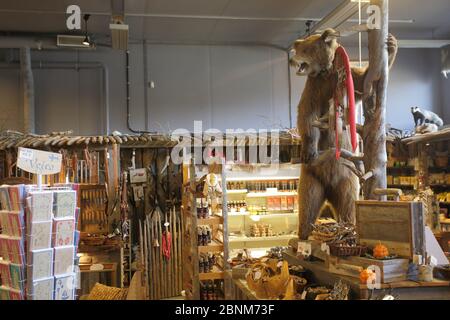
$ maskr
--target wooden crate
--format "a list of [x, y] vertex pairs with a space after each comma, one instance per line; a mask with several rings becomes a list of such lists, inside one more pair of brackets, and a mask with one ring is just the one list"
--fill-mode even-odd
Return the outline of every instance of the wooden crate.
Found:
[[375, 266], [380, 268], [380, 283], [388, 283], [402, 281], [406, 280], [409, 264], [409, 260], [400, 258], [387, 260], [383, 260], [371, 259], [363, 257], [350, 257], [346, 258], [330, 257], [329, 260], [329, 271], [333, 273], [358, 278], [361, 271], [370, 266]]
[[377, 244], [381, 242], [388, 247], [390, 253], [409, 259], [413, 259], [414, 255], [424, 255], [425, 251], [425, 234], [422, 202], [371, 201], [356, 201], [356, 224], [360, 244], [373, 248]]

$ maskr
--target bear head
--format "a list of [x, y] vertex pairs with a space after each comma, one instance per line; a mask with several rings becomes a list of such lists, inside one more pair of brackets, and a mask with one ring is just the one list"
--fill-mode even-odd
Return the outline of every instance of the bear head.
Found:
[[339, 45], [337, 41], [338, 33], [332, 29], [326, 29], [321, 35], [319, 34], [312, 35], [304, 39], [300, 39], [295, 42], [292, 49], [294, 53], [291, 62], [295, 65], [299, 67], [299, 73], [306, 73], [310, 76], [316, 76], [325, 71], [329, 71], [332, 67], [335, 56], [335, 52]]

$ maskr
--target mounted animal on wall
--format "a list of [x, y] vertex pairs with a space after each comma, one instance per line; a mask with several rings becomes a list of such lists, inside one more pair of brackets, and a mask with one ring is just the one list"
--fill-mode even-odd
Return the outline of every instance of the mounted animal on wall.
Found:
[[[355, 208], [354, 204], [358, 197], [359, 191], [359, 179], [348, 166], [348, 160], [336, 157], [336, 140], [334, 130], [322, 131], [313, 124], [320, 119], [327, 118], [333, 119], [333, 113], [330, 117], [330, 107], [333, 103], [340, 76], [334, 67], [336, 52], [340, 46], [337, 41], [338, 35], [333, 29], [327, 29], [320, 35], [312, 35], [304, 39], [296, 41], [293, 48], [295, 53], [290, 63], [298, 67], [300, 73], [307, 74], [307, 79], [298, 108], [297, 128], [301, 137], [302, 148], [300, 156], [301, 170], [299, 194], [299, 239], [307, 239], [312, 230], [312, 225], [316, 220], [322, 206], [326, 200], [332, 205], [341, 221], [354, 222]], [[351, 68], [351, 72], [356, 100], [361, 99], [368, 67], [365, 68]], [[339, 141], [341, 150], [354, 150], [354, 143], [351, 139], [346, 124], [348, 120], [348, 114], [343, 114], [342, 137]], [[397, 52], [397, 40], [390, 34], [386, 42], [389, 55], [389, 67], [393, 65]]]
[[411, 107], [411, 112], [413, 116], [415, 124], [415, 128], [426, 123], [434, 124], [439, 127], [443, 126], [444, 122], [443, 121], [436, 113], [426, 110], [420, 108], [416, 106], [415, 107]]

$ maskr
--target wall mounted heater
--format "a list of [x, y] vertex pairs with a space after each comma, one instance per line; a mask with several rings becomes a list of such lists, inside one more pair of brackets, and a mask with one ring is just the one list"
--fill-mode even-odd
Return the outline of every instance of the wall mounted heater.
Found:
[[114, 49], [123, 50], [127, 50], [128, 48], [128, 35], [129, 29], [128, 25], [119, 23], [114, 23], [110, 25], [112, 44], [112, 48]]
[[68, 35], [57, 35], [57, 47], [78, 48], [91, 49], [95, 48], [95, 46], [91, 41], [90, 45], [83, 44], [85, 37], [86, 36]]

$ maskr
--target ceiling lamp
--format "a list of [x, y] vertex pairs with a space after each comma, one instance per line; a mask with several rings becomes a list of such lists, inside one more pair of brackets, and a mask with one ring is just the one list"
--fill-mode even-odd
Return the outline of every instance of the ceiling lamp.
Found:
[[85, 22], [85, 37], [82, 43], [86, 46], [90, 46], [90, 40], [88, 34], [88, 21], [90, 17], [90, 14], [85, 14], [83, 17], [83, 18]]

